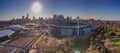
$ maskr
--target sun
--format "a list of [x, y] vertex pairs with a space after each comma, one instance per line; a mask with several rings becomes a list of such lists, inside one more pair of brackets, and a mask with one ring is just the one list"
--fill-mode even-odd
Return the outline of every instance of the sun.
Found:
[[39, 2], [35, 2], [35, 4], [34, 2], [31, 8], [31, 9], [34, 13], [38, 13], [42, 10], [42, 6]]

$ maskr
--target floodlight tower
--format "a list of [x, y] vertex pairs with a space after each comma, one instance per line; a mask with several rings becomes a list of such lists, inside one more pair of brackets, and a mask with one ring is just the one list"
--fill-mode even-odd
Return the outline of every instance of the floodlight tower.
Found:
[[77, 17], [77, 36], [79, 36], [79, 26], [80, 28], [79, 23], [80, 23], [79, 20], [80, 22], [79, 17]]

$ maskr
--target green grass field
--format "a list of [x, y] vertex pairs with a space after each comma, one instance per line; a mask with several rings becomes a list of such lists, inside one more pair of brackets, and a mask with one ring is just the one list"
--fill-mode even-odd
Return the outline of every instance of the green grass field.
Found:
[[113, 44], [116, 46], [120, 46], [120, 38], [113, 38]]
[[81, 40], [82, 41], [78, 41], [74, 42], [76, 44], [74, 46], [76, 50], [78, 50], [82, 52], [82, 53], [86, 53], [88, 47], [88, 43]]

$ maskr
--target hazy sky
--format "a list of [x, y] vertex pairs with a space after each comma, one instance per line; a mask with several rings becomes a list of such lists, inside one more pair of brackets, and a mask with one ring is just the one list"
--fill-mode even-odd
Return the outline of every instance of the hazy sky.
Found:
[[[27, 16], [25, 15], [28, 13], [32, 16], [30, 17], [34, 16], [39, 17], [37, 16], [44, 17], [50, 17], [54, 14], [62, 14], [66, 16], [69, 15], [67, 16], [72, 16], [74, 18], [77, 16], [81, 16], [81, 18], [86, 19], [86, 17], [92, 17], [96, 19], [106, 19], [110, 20], [112, 19], [116, 20], [120, 20], [120, 0], [0, 0], [0, 20], [2, 20], [9, 19], [15, 17], [13, 18], [18, 18], [22, 16], [23, 15]], [[33, 3], [37, 1], [41, 3], [43, 7], [41, 12], [38, 14], [37, 15], [32, 12], [30, 11], [32, 10], [30, 10]]]

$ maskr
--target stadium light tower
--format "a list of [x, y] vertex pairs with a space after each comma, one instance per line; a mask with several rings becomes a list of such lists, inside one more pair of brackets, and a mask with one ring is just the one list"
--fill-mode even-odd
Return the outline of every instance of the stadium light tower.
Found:
[[80, 21], [78, 16], [77, 19], [77, 34], [79, 37], [79, 21]]

